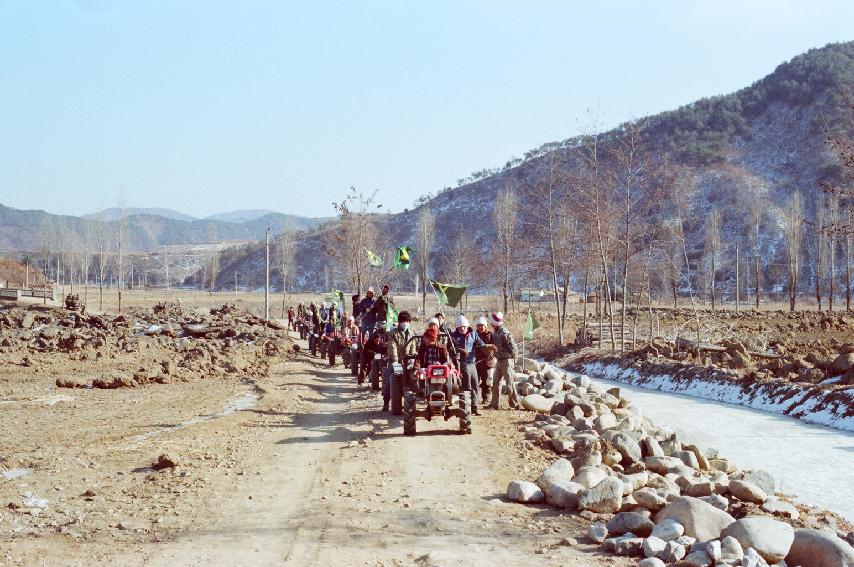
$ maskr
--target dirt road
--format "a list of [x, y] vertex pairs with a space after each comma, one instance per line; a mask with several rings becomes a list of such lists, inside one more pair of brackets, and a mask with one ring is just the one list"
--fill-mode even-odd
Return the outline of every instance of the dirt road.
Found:
[[[100, 540], [74, 545], [54, 539], [27, 542], [24, 556], [50, 564], [85, 565], [95, 557], [102, 563], [129, 565], [449, 565], [465, 562], [472, 565], [519, 565], [535, 560], [538, 565], [620, 565], [613, 560], [595, 557], [592, 546], [560, 543], [567, 537], [581, 538], [588, 523], [575, 516], [561, 514], [546, 507], [525, 507], [505, 501], [503, 493], [512, 478], [535, 478], [549, 455], [522, 450], [516, 426], [531, 416], [508, 411], [493, 412], [475, 420], [473, 435], [458, 435], [456, 422], [434, 423], [419, 422], [420, 432], [416, 438], [403, 437], [401, 420], [379, 412], [381, 400], [368, 389], [357, 387], [353, 378], [340, 366], [334, 369], [301, 355], [295, 360], [274, 367], [259, 406], [195, 426], [194, 437], [201, 440], [208, 435], [233, 435], [245, 444], [235, 473], [200, 470], [208, 487], [202, 492], [181, 498], [184, 526], [165, 533], [154, 529], [136, 543]], [[189, 435], [188, 429], [161, 434], [161, 444], [170, 435]], [[8, 557], [21, 558], [13, 547]]]

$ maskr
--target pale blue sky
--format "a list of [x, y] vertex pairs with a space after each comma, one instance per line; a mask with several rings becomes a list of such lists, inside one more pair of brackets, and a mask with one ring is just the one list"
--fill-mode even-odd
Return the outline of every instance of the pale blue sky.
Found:
[[812, 47], [854, 39], [854, 1], [743, 0], [586, 2], [504, 2], [496, 1], [364, 2], [43, 0], [0, 0], [0, 204], [76, 215], [114, 204], [123, 190], [130, 206], [165, 206], [198, 216], [239, 208], [270, 208], [303, 215], [326, 215], [350, 185], [377, 190], [384, 204], [394, 212], [476, 170], [497, 166], [543, 142], [568, 138], [586, 124], [586, 109], [594, 109], [603, 127], [746, 86], [772, 71], [780, 63]]

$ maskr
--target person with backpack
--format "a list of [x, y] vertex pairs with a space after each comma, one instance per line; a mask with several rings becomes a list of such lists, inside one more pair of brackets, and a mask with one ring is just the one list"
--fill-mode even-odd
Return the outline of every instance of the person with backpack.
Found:
[[517, 348], [514, 338], [506, 327], [502, 312], [495, 312], [490, 315], [489, 322], [493, 329], [493, 341], [496, 348], [496, 356], [497, 360], [492, 385], [492, 397], [488, 409], [500, 409], [500, 402], [501, 384], [504, 383], [508, 392], [509, 404], [511, 409], [518, 409], [520, 404], [516, 388], [514, 375], [515, 361], [517, 354]]

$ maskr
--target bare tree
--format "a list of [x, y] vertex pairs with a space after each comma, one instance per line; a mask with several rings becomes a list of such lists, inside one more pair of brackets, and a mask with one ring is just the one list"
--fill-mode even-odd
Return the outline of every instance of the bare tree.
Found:
[[126, 204], [126, 199], [123, 192], [119, 199], [118, 209], [119, 217], [114, 223], [115, 233], [117, 274], [116, 276], [118, 296], [118, 312], [122, 313], [122, 291], [124, 279], [123, 266], [123, 258], [127, 244], [126, 240], [127, 236], [128, 221], [124, 211]]
[[415, 241], [417, 250], [416, 259], [422, 283], [422, 313], [426, 313], [426, 302], [427, 288], [429, 285], [429, 273], [430, 254], [433, 241], [433, 234], [435, 230], [435, 216], [430, 208], [429, 204], [425, 204], [419, 214], [416, 225]]
[[97, 267], [98, 271], [99, 303], [99, 310], [103, 311], [104, 282], [108, 263], [108, 256], [107, 251], [110, 246], [109, 237], [108, 225], [102, 210], [97, 221], [96, 228], [96, 232], [95, 236], [97, 241], [98, 259]]
[[816, 205], [815, 222], [810, 223], [814, 237], [814, 264], [815, 286], [815, 295], [817, 302], [819, 311], [822, 311], [822, 288], [823, 266], [825, 243], [825, 229], [826, 231], [825, 221], [826, 217], [824, 204], [820, 198]]
[[716, 277], [718, 253], [720, 248], [721, 232], [721, 213], [719, 208], [713, 208], [708, 215], [706, 219], [705, 231], [706, 241], [706, 254], [710, 263], [710, 273], [711, 307], [713, 313], [715, 312], [716, 302]]
[[800, 262], [803, 233], [803, 204], [800, 192], [795, 192], [791, 196], [787, 207], [784, 212], [784, 221], [785, 251], [788, 270], [788, 290], [790, 311], [795, 312], [797, 288], [800, 272]]
[[750, 238], [754, 268], [755, 296], [755, 305], [757, 310], [759, 309], [761, 294], [760, 266], [761, 246], [760, 234], [762, 217], [767, 205], [758, 185], [754, 180], [748, 180], [747, 185], [748, 201], [747, 205], [748, 217], [748, 231]]
[[[377, 192], [366, 194], [352, 186], [348, 195], [339, 202], [334, 202], [333, 206], [338, 216], [338, 222], [325, 234], [324, 243], [326, 254], [335, 261], [335, 264], [345, 270], [347, 279], [360, 295], [369, 265], [367, 251], [376, 249], [378, 233], [377, 224], [383, 221], [375, 211], [381, 207], [376, 198]], [[333, 275], [329, 274], [324, 277], [329, 280]]]
[[498, 195], [493, 212], [493, 224], [497, 233], [493, 242], [493, 256], [496, 260], [495, 267], [500, 278], [504, 313], [508, 312], [508, 303], [511, 292], [511, 276], [515, 259], [514, 250], [514, 241], [516, 237], [516, 228], [518, 221], [518, 203], [515, 184], [509, 184]]
[[839, 213], [839, 200], [836, 194], [831, 193], [827, 197], [828, 233], [828, 255], [829, 259], [828, 288], [828, 310], [832, 312], [834, 305], [835, 281], [835, 274], [837, 235], [840, 230]]
[[567, 179], [555, 152], [551, 152], [547, 157], [546, 170], [533, 186], [529, 201], [531, 205], [528, 216], [528, 229], [544, 246], [542, 261], [549, 273], [558, 323], [558, 341], [562, 346], [565, 342], [559, 280], [562, 261], [562, 251], [559, 247], [558, 238], [559, 228], [563, 222], [561, 204], [567, 193]]

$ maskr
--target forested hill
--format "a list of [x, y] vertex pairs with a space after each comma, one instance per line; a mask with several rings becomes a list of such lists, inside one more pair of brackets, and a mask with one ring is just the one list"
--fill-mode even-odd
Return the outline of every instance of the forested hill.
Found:
[[[813, 49], [780, 65], [773, 73], [734, 93], [709, 98], [599, 134], [598, 139], [602, 156], [622, 144], [628, 129], [639, 130], [641, 153], [668, 158], [686, 190], [686, 238], [692, 262], [701, 262], [705, 247], [706, 218], [712, 209], [720, 210], [724, 249], [741, 242], [743, 251], [753, 248], [767, 266], [761, 275], [763, 287], [780, 286], [784, 278], [781, 218], [788, 199], [795, 190], [803, 193], [807, 216], [813, 218], [821, 200], [820, 181], [842, 182], [842, 169], [826, 142], [828, 131], [852, 135], [854, 92], [854, 41]], [[435, 277], [450, 279], [448, 255], [458, 234], [463, 233], [476, 259], [487, 260], [484, 267], [471, 262], [470, 283], [495, 289], [489, 261], [494, 233], [492, 211], [499, 192], [512, 187], [522, 204], [519, 222], [520, 244], [534, 236], [530, 229], [542, 207], [535, 207], [531, 194], [544, 180], [550, 167], [557, 165], [568, 180], [579, 171], [581, 149], [590, 138], [575, 137], [559, 142], [547, 143], [528, 152], [523, 159], [509, 160], [502, 168], [480, 170], [454, 188], [446, 188], [420, 199], [415, 209], [377, 219], [384, 236], [376, 246], [381, 250], [405, 242], [414, 242], [418, 214], [428, 206], [436, 217], [430, 273]], [[329, 283], [346, 286], [344, 275], [331, 273], [316, 233], [303, 233], [297, 241], [295, 285], [303, 289], [323, 289]], [[261, 274], [259, 249], [250, 247], [228, 255], [221, 264], [221, 273]], [[758, 232], [746, 217], [752, 202], [761, 206]], [[804, 244], [804, 287], [809, 277], [810, 246]], [[528, 266], [536, 268], [536, 253], [528, 252]], [[572, 183], [567, 182], [565, 198], [572, 198]], [[758, 235], [751, 241], [750, 230]]]
[[[206, 244], [227, 241], [247, 241], [261, 239], [267, 226], [275, 234], [286, 231], [305, 230], [317, 226], [321, 220], [277, 213], [270, 213], [255, 219], [243, 222], [232, 222], [212, 219], [186, 220], [151, 214], [131, 214], [123, 218], [127, 228], [127, 251], [147, 251], [162, 245], [177, 244]], [[52, 250], [73, 250], [94, 239], [102, 222], [105, 227], [109, 239], [114, 240], [119, 221], [56, 215], [39, 210], [22, 210], [0, 205], [0, 251], [11, 252], [38, 251], [45, 245]]]

